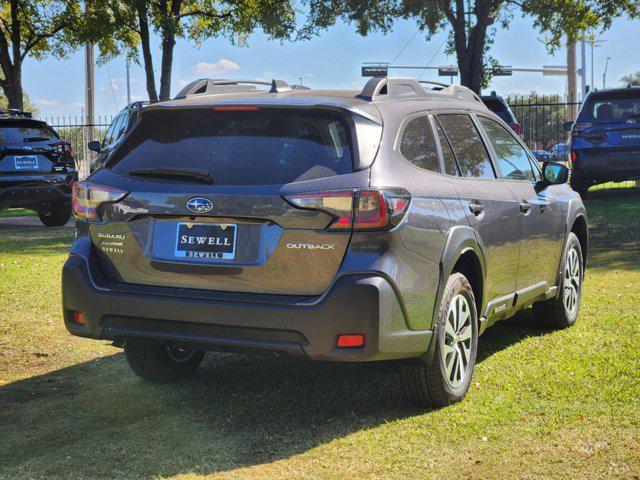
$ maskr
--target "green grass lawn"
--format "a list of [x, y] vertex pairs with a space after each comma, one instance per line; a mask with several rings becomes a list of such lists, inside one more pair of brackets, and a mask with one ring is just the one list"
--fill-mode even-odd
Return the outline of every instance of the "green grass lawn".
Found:
[[397, 365], [342, 365], [313, 363], [290, 359], [211, 353], [197, 377], [189, 383], [161, 386], [144, 383], [129, 371], [121, 351], [108, 344], [68, 336], [62, 324], [60, 302], [60, 270], [72, 238], [72, 229], [30, 228], [0, 231], [0, 478], [201, 478], [386, 478], [557, 479], [640, 478], [640, 197], [597, 194], [588, 203], [592, 240], [582, 311], [576, 327], [563, 331], [545, 330], [527, 314], [491, 327], [479, 341], [479, 360], [471, 390], [463, 402], [441, 410], [425, 411], [409, 406], [399, 391]]
[[24, 216], [35, 216], [36, 212], [32, 210], [25, 209], [19, 208], [12, 208], [8, 209], [0, 210], [0, 218], [6, 218]]

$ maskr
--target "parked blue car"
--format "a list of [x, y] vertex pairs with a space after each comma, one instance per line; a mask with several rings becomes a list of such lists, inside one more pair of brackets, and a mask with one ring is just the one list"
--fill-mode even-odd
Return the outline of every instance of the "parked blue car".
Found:
[[564, 129], [571, 130], [570, 156], [572, 165], [571, 186], [585, 198], [590, 186], [612, 181], [640, 180], [640, 87], [629, 87], [592, 92], [586, 98], [575, 123], [567, 122]]

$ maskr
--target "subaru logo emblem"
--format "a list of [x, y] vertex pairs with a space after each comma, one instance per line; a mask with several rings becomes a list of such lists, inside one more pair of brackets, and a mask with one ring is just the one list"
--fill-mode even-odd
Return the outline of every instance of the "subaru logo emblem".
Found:
[[186, 206], [188, 210], [194, 213], [205, 213], [211, 211], [213, 208], [213, 202], [207, 198], [199, 197], [195, 197], [187, 200]]
[[33, 147], [29, 146], [23, 146], [23, 150], [33, 150]]

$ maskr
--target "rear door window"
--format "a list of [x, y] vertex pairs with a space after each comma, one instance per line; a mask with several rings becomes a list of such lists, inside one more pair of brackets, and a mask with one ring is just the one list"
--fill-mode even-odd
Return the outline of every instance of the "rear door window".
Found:
[[462, 176], [476, 178], [496, 178], [496, 176], [489, 156], [478, 131], [475, 126], [470, 116], [466, 114], [442, 114], [437, 117], [441, 124], [450, 142], [456, 158]]
[[430, 120], [428, 116], [420, 116], [409, 121], [406, 126], [403, 133], [400, 146], [400, 152], [405, 158], [418, 167], [427, 170], [440, 173], [440, 167], [437, 149]]
[[109, 162], [108, 168], [121, 175], [136, 169], [195, 169], [209, 172], [214, 184], [225, 185], [279, 184], [323, 178], [353, 172], [352, 150], [349, 126], [341, 115], [326, 111], [249, 108], [244, 110], [218, 110], [209, 107], [205, 108], [151, 110], [144, 112], [128, 136], [120, 143]]
[[508, 130], [498, 123], [486, 117], [479, 116], [478, 118], [494, 150], [503, 178], [511, 180], [524, 180], [535, 181], [535, 176], [528, 155], [526, 151]]

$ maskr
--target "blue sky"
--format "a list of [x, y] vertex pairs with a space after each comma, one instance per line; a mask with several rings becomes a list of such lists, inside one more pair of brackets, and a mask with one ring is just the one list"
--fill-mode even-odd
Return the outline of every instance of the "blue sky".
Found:
[[[234, 47], [224, 39], [211, 39], [198, 48], [185, 41], [179, 41], [175, 49], [172, 82], [172, 94], [176, 94], [185, 82], [201, 77], [269, 79], [275, 76], [291, 83], [298, 82], [301, 76], [304, 84], [316, 88], [360, 88], [365, 80], [359, 75], [362, 61], [391, 61], [417, 30], [415, 23], [402, 20], [388, 35], [374, 34], [362, 39], [349, 25], [339, 24], [312, 40], [298, 43], [270, 41], [261, 33], [251, 35], [248, 47]], [[49, 58], [39, 62], [28, 58], [24, 66], [23, 78], [24, 88], [38, 107], [41, 115], [80, 115], [84, 100], [83, 51], [78, 51], [63, 59]], [[498, 30], [491, 54], [503, 64], [518, 67], [540, 67], [544, 65], [562, 65], [566, 63], [566, 55], [563, 49], [550, 56], [543, 43], [543, 35], [533, 29], [531, 19], [516, 17], [508, 30]], [[609, 31], [599, 34], [607, 42], [595, 49], [594, 58], [595, 85], [600, 88], [602, 84], [602, 73], [606, 57], [611, 57], [607, 78], [608, 86], [622, 85], [619, 80], [624, 74], [640, 70], [640, 50], [629, 45], [638, 45], [640, 40], [640, 20], [617, 19]], [[112, 115], [126, 104], [125, 63], [124, 57], [96, 67], [96, 114]], [[504, 95], [534, 91], [541, 93], [564, 93], [567, 79], [532, 73], [515, 73], [512, 77], [496, 77], [488, 90], [495, 90]], [[446, 37], [444, 32], [428, 41], [419, 33], [397, 59], [395, 65], [424, 65], [432, 58], [435, 66], [455, 63], [455, 57], [448, 58], [440, 49]], [[146, 98], [143, 68], [134, 64], [131, 70], [133, 100]], [[396, 76], [420, 75], [420, 71], [391, 71]], [[436, 79], [435, 72], [427, 71], [423, 77]], [[159, 48], [154, 59], [159, 68]], [[590, 53], [587, 49], [587, 66], [590, 67]], [[588, 72], [587, 83], [591, 80]]]

